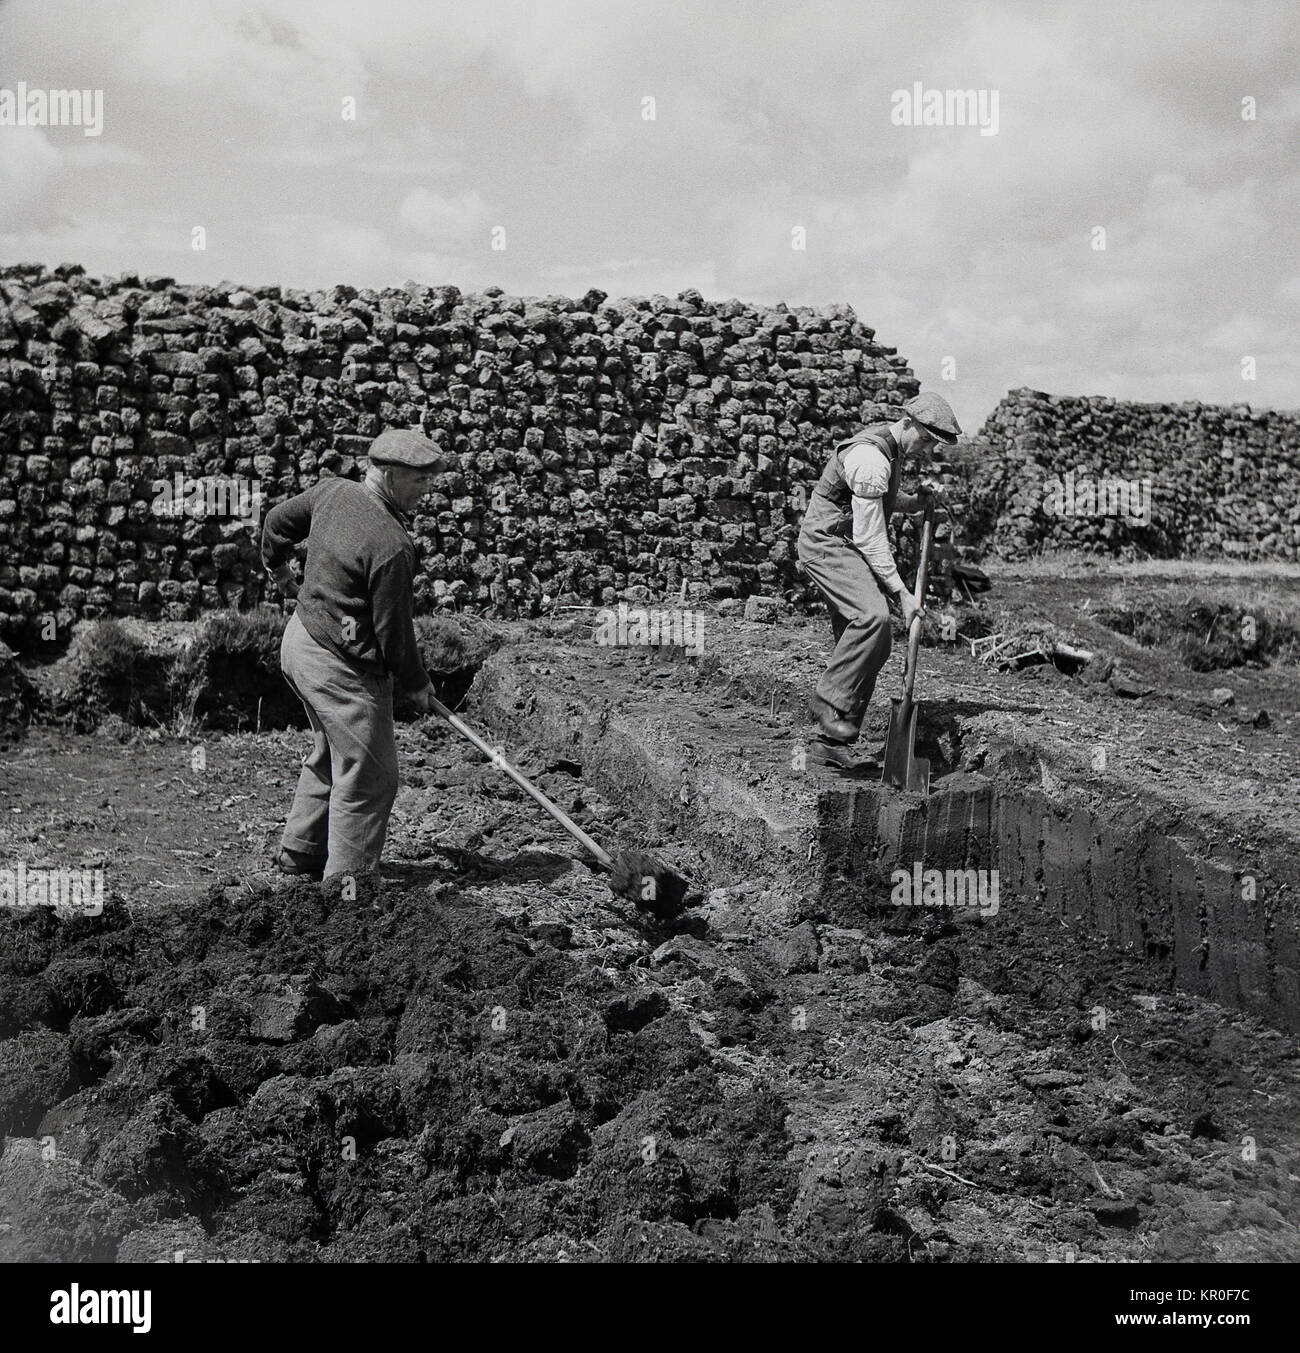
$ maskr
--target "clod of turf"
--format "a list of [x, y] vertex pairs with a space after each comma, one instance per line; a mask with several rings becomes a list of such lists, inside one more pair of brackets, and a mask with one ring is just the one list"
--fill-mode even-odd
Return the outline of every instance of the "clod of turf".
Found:
[[635, 852], [616, 857], [609, 885], [615, 894], [628, 900], [660, 921], [672, 920], [682, 913], [687, 887], [687, 882], [653, 856]]
[[1191, 671], [1206, 672], [1289, 661], [1300, 632], [1292, 616], [1278, 607], [1243, 606], [1192, 596], [1180, 602], [1146, 597], [1129, 598], [1124, 605], [1104, 606], [1094, 612], [1095, 618], [1109, 629], [1133, 639], [1144, 648], [1171, 648]]
[[[485, 658], [501, 641], [480, 628], [466, 629], [454, 618], [447, 616], [416, 616], [415, 631], [422, 662], [432, 681], [438, 698], [452, 709], [459, 708]], [[407, 696], [399, 693], [396, 710], [399, 719], [415, 717], [417, 712]]]
[[0, 728], [13, 725], [25, 725], [41, 710], [41, 698], [35, 687], [20, 666], [13, 650], [0, 640]]

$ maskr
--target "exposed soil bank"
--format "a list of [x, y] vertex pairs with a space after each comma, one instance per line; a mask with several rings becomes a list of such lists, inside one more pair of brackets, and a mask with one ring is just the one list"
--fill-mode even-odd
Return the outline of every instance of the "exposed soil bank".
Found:
[[[11, 697], [0, 709], [0, 733], [14, 733], [33, 722], [85, 732], [109, 724], [193, 734], [218, 730], [306, 728], [302, 704], [282, 676], [279, 652], [288, 615], [278, 607], [266, 606], [250, 611], [222, 611], [194, 623], [103, 620], [79, 623], [61, 652], [52, 646], [39, 662], [19, 663], [12, 652], [0, 644], [0, 695]], [[482, 658], [496, 641], [488, 624], [471, 621], [464, 626], [451, 618], [419, 616], [415, 626], [422, 659], [441, 701], [455, 707], [464, 699]], [[409, 702], [398, 699], [397, 717], [410, 717]]]
[[[702, 672], [685, 662], [649, 662], [640, 654], [575, 643], [504, 649], [486, 663], [476, 688], [483, 715], [503, 732], [526, 722], [531, 742], [578, 762], [589, 780], [634, 803], [660, 831], [708, 843], [711, 859], [745, 872], [757, 863], [800, 894], [805, 914], [852, 926], [894, 908], [890, 902], [893, 871], [923, 868], [997, 870], [1002, 902], [1026, 924], [1050, 929], [1081, 925], [1142, 953], [1179, 987], [1249, 1011], [1291, 1030], [1300, 1029], [1300, 937], [1290, 881], [1300, 874], [1300, 855], [1288, 858], [1277, 840], [1273, 876], [1261, 878], [1259, 850], [1216, 846], [1193, 822], [1173, 820], [1162, 805], [1116, 799], [1094, 785], [1073, 786], [1050, 771], [1023, 746], [986, 737], [966, 739], [966, 720], [931, 712], [927, 747], [939, 775], [929, 799], [844, 779], [807, 761], [809, 727], [729, 699], [737, 683], [718, 657]], [[986, 774], [957, 770], [975, 762]]]

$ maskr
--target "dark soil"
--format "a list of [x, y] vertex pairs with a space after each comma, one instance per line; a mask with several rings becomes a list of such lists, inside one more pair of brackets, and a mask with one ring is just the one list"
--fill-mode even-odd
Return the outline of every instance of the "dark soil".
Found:
[[[0, 785], [0, 855], [7, 861], [103, 864], [112, 898], [104, 916], [63, 921], [46, 911], [0, 916], [0, 1259], [130, 1259], [473, 1260], [1295, 1260], [1300, 1254], [1300, 1068], [1295, 1040], [1257, 1021], [1172, 990], [1139, 960], [1088, 934], [1028, 927], [1008, 908], [991, 923], [942, 912], [881, 913], [854, 930], [803, 916], [755, 858], [752, 877], [717, 887], [692, 842], [646, 840], [639, 804], [610, 804], [581, 780], [581, 766], [529, 756], [526, 722], [506, 751], [603, 845], [660, 851], [704, 883], [702, 903], [666, 923], [621, 900], [554, 823], [444, 728], [414, 723], [398, 730], [405, 784], [395, 810], [383, 888], [357, 893], [273, 877], [266, 866], [304, 746], [301, 734], [209, 735], [197, 770], [194, 741], [165, 735], [63, 735], [37, 729], [6, 755]], [[999, 675], [956, 651], [926, 650], [926, 699], [975, 707], [1002, 690], [1006, 708], [1034, 703], [1037, 721], [1074, 722], [1081, 745], [1120, 708], [1136, 756], [1176, 727], [1197, 755], [1162, 792], [1197, 812], [1232, 788], [1230, 745], [1192, 683], [1152, 708], [1051, 675]], [[711, 634], [740, 674], [723, 689], [712, 672], [690, 687], [695, 704], [777, 699], [772, 674], [797, 683], [820, 661], [821, 626], [719, 626]], [[1277, 733], [1256, 736], [1289, 768]]]
[[[455, 885], [449, 870], [444, 881], [327, 903], [311, 884], [218, 884], [196, 905], [158, 910], [136, 923], [119, 903], [91, 922], [63, 923], [46, 912], [7, 921], [1, 1074], [9, 1149], [3, 1174], [4, 1258], [112, 1259], [129, 1234], [180, 1221], [208, 1247], [236, 1257], [413, 1260], [597, 1253], [614, 1257], [646, 1244], [617, 1218], [650, 1223], [677, 1247], [695, 1245], [693, 1225], [726, 1220], [727, 1247], [740, 1251], [758, 1240], [766, 1217], [788, 1214], [794, 1183], [782, 1097], [762, 1083], [727, 1094], [705, 1048], [660, 991], [570, 952], [565, 930], [499, 914]], [[102, 1201], [102, 1216], [71, 1235], [39, 1223], [71, 1206], [70, 1194]], [[15, 1193], [28, 1136], [53, 1147], [37, 1191]]]
[[[604, 878], [578, 861], [559, 831], [493, 771], [465, 764], [455, 743], [403, 730], [407, 766], [418, 781], [400, 800], [393, 862], [381, 895], [329, 896], [313, 884], [273, 880], [248, 853], [243, 872], [161, 905], [126, 877], [104, 917], [62, 922], [46, 911], [0, 918], [0, 1093], [6, 1138], [0, 1169], [0, 1254], [10, 1259], [189, 1257], [327, 1259], [851, 1259], [929, 1261], [1066, 1258], [1295, 1259], [1300, 1090], [1294, 1041], [1255, 1021], [1152, 986], [1142, 965], [1081, 934], [1048, 945], [1005, 912], [990, 927], [916, 915], [851, 931], [800, 921], [762, 880], [714, 891], [671, 932], [611, 898]], [[632, 824], [560, 768], [528, 767], [607, 841], [635, 832]], [[260, 793], [278, 744], [245, 737], [247, 782]]]

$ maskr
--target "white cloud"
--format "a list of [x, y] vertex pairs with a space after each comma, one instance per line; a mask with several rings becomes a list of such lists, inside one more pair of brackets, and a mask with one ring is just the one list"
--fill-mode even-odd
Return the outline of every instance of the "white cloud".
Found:
[[473, 232], [484, 230], [489, 217], [488, 205], [477, 190], [470, 190], [451, 195], [439, 195], [424, 187], [419, 187], [410, 191], [402, 200], [398, 209], [398, 219], [404, 227], [437, 243], [466, 247]]
[[50, 219], [52, 205], [49, 195], [61, 169], [61, 153], [51, 142], [44, 129], [27, 127], [2, 127], [0, 131], [0, 227], [38, 226]]
[[[121, 1], [14, 0], [0, 8], [0, 40], [11, 82], [105, 88], [105, 135], [93, 144], [40, 133], [21, 144], [0, 132], [0, 241], [9, 257], [75, 259], [93, 270], [160, 271], [204, 281], [397, 284], [409, 277], [531, 292], [597, 286], [613, 295], [684, 289], [796, 304], [846, 300], [929, 381], [945, 355], [956, 356], [960, 379], [945, 388], [964, 423], [977, 422], [1007, 387], [1025, 383], [1149, 398], [1242, 396], [1231, 367], [1240, 338], [1255, 334], [1262, 367], [1255, 403], [1300, 404], [1296, 199], [1300, 197], [1300, 33], [1285, 2], [1234, 9], [1198, 0], [961, 6], [822, 0], [815, 6], [748, 0], [610, 5], [602, 0], [393, 0], [371, 7], [335, 0], [157, 0], [147, 6]], [[931, 87], [998, 89], [1001, 127], [994, 138], [966, 128], [896, 128], [889, 121], [889, 94], [917, 79]], [[188, 251], [190, 223], [209, 226], [208, 253]], [[493, 254], [486, 231], [506, 223], [511, 247]], [[1242, 95], [1259, 99], [1259, 121], [1241, 122]], [[1109, 232], [1104, 255], [1088, 248], [1094, 224]], [[792, 226], [808, 228], [807, 251], [790, 249]], [[341, 119], [343, 96], [357, 98], [357, 121]], [[654, 121], [640, 116], [645, 95], [656, 99]]]

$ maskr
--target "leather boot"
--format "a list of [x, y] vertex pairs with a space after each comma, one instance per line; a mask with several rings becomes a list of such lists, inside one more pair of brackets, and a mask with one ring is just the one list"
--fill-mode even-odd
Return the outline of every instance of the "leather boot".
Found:
[[310, 856], [281, 847], [275, 859], [275, 864], [278, 870], [285, 875], [306, 877], [315, 881], [321, 881], [326, 863], [325, 857]]
[[856, 741], [860, 729], [840, 711], [818, 696], [814, 694], [810, 701], [810, 713], [821, 729], [824, 737], [831, 742], [842, 743], [850, 743]]

